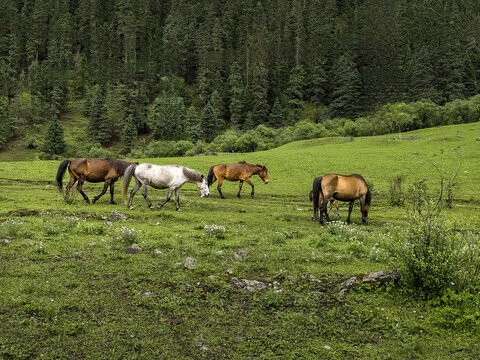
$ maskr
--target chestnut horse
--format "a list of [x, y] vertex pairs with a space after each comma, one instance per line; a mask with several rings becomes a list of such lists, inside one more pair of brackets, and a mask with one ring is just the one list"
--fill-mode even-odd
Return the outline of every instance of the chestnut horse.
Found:
[[67, 202], [72, 185], [73, 186], [78, 180], [77, 189], [83, 197], [86, 202], [90, 203], [88, 196], [83, 192], [82, 188], [85, 181], [95, 183], [100, 182], [104, 182], [104, 186], [102, 192], [93, 198], [92, 203], [95, 203], [100, 197], [104, 195], [110, 185], [111, 204], [115, 204], [114, 199], [114, 184], [124, 173], [128, 166], [138, 163], [122, 161], [110, 158], [101, 159], [89, 158], [81, 158], [73, 160], [64, 160], [59, 166], [57, 172], [56, 180], [60, 193], [64, 194], [62, 180], [67, 167], [70, 175], [70, 180], [66, 187], [64, 197]]
[[269, 181], [266, 167], [262, 165], [256, 164], [256, 165], [247, 163], [244, 161], [230, 164], [218, 164], [211, 167], [207, 176], [208, 186], [212, 185], [217, 180], [218, 182], [217, 189], [222, 199], [225, 198], [221, 190], [224, 179], [231, 181], [239, 181], [239, 189], [237, 195], [240, 199], [240, 193], [244, 182], [248, 183], [252, 188], [251, 195], [252, 199], [254, 196], [254, 185], [249, 178], [253, 175], [259, 175], [266, 185]]
[[316, 219], [317, 210], [320, 210], [319, 222], [323, 225], [323, 214], [329, 222], [330, 220], [327, 211], [327, 203], [333, 199], [341, 201], [350, 202], [347, 219], [347, 223], [350, 223], [350, 218], [355, 199], [360, 199], [360, 207], [362, 215], [362, 222], [366, 224], [371, 201], [371, 193], [364, 178], [360, 175], [356, 174], [349, 175], [327, 174], [314, 179], [312, 193], [313, 197], [314, 217]]

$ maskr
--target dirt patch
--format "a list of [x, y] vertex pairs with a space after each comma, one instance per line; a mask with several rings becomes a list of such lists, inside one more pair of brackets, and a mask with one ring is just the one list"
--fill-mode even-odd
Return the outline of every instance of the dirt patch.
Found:
[[421, 138], [418, 136], [409, 136], [403, 137], [399, 136], [399, 137], [394, 138], [394, 140], [409, 141], [415, 140], [419, 140]]

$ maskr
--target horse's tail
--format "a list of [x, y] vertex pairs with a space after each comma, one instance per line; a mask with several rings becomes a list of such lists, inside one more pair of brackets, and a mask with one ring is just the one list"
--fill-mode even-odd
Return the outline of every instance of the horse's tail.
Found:
[[207, 182], [209, 187], [210, 187], [212, 183], [216, 180], [216, 177], [214, 173], [214, 166], [213, 166], [211, 167], [210, 168], [207, 177]]
[[122, 196], [125, 204], [127, 204], [127, 193], [130, 182], [135, 170], [137, 164], [133, 164], [129, 166], [128, 166], [123, 176], [122, 189]]
[[322, 177], [316, 177], [313, 182], [313, 186], [312, 190], [311, 195], [313, 199], [313, 208], [316, 209], [319, 207], [319, 195], [321, 194], [323, 195], [321, 187]]
[[57, 171], [56, 180], [60, 193], [64, 192], [63, 191], [63, 177], [69, 164], [70, 164], [71, 160], [65, 160], [60, 163], [60, 164]]

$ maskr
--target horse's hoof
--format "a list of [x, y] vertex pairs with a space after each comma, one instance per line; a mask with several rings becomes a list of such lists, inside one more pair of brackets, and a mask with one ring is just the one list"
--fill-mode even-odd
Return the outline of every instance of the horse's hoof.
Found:
[[132, 206], [130, 206], [129, 209], [132, 210], [135, 208]]
[[114, 205], [118, 204], [114, 201], [111, 201], [110, 204]]
[[91, 203], [89, 199], [85, 199], [86, 203], [89, 204]]
[[153, 205], [149, 205], [149, 207], [152, 211], [154, 208], [154, 206]]
[[182, 210], [181, 208], [179, 208], [175, 210], [179, 211], [183, 211]]

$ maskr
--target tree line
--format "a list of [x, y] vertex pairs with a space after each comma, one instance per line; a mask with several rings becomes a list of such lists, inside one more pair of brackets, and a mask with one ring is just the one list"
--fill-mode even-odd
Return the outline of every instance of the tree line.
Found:
[[[84, 112], [89, 118], [88, 133], [92, 142], [105, 145], [121, 140], [124, 153], [131, 151], [137, 134], [149, 134], [156, 140], [212, 141], [227, 129], [245, 132], [262, 125], [275, 129], [293, 126], [307, 115], [310, 121], [318, 124], [330, 119], [363, 118], [386, 103], [429, 101], [439, 106], [479, 94], [480, 56], [480, 2], [473, 0], [388, 0], [211, 0], [199, 1], [175, 0], [0, 0], [0, 147], [17, 135], [19, 125], [49, 123], [47, 138], [61, 135], [61, 115], [68, 100], [72, 99], [84, 101]], [[56, 152], [65, 150], [61, 143]]]

